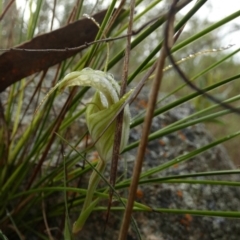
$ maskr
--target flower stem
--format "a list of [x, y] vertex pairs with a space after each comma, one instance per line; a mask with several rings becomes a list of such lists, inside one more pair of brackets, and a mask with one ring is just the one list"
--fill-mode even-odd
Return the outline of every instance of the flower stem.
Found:
[[79, 232], [82, 228], [86, 220], [91, 213], [94, 208], [98, 202], [100, 198], [98, 198], [93, 201], [92, 201], [94, 193], [101, 178], [101, 174], [104, 172], [106, 165], [106, 163], [101, 159], [100, 159], [95, 169], [92, 173], [89, 181], [87, 193], [83, 206], [82, 210], [79, 217], [73, 226], [72, 232], [75, 233]]

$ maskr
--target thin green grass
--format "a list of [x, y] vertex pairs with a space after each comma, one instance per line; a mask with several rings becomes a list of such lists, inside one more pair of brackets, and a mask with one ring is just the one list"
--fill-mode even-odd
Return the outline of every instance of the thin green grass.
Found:
[[[48, 99], [41, 110], [34, 115], [37, 106], [44, 96], [46, 89], [56, 84], [68, 73], [74, 70], [80, 70], [85, 67], [90, 67], [96, 70], [104, 69], [106, 54], [105, 42], [92, 45], [86, 50], [52, 68], [46, 70], [46, 74], [42, 74], [43, 80], [39, 83], [41, 76], [35, 75], [14, 84], [9, 87], [1, 98], [4, 108], [5, 128], [0, 118], [1, 127], [0, 170], [0, 235], [4, 240], [17, 235], [21, 240], [26, 236], [33, 236], [39, 239], [50, 239], [45, 231], [35, 230], [36, 223], [41, 230], [46, 228], [42, 212], [46, 212], [49, 226], [60, 228], [64, 223], [59, 235], [66, 239], [78, 239], [71, 232], [72, 225], [80, 211], [87, 193], [86, 188], [81, 184], [81, 180], [95, 170], [96, 163], [90, 161], [90, 156], [94, 156], [95, 147], [89, 144], [90, 138], [86, 127], [85, 112], [91, 93], [87, 87], [65, 91], [63, 95], [54, 94]], [[230, 180], [232, 175], [239, 175], [239, 170], [208, 171], [181, 175], [175, 175], [159, 177], [161, 172], [174, 166], [189, 161], [204, 152], [231, 139], [239, 138], [239, 129], [233, 133], [223, 136], [219, 139], [199, 148], [170, 160], [166, 163], [151, 167], [141, 173], [139, 185], [182, 184], [216, 185], [220, 186], [239, 187], [239, 182]], [[150, 53], [145, 54], [143, 50], [146, 43], [151, 44], [152, 39], [150, 35], [154, 32], [162, 32], [163, 26], [166, 21], [166, 15], [162, 15], [155, 22], [151, 23], [134, 36], [130, 46], [135, 52], [135, 58], [141, 55], [141, 63], [136, 60], [132, 67], [133, 71], [127, 79], [136, 88], [143, 74], [151, 68], [162, 45], [163, 36], [155, 39], [156, 43]], [[213, 121], [217, 122], [220, 116], [224, 116], [232, 112], [228, 109], [223, 109], [215, 104], [203, 109], [198, 109], [193, 114], [168, 125], [149, 135], [149, 141], [163, 137], [182, 129], [204, 122]], [[111, 211], [124, 212], [126, 200], [126, 193], [132, 179], [120, 178], [114, 188], [108, 183], [108, 179], [102, 174], [97, 171], [104, 183], [94, 192], [95, 202], [94, 211], [105, 212], [107, 208], [101, 200], [109, 198], [108, 193], [109, 189], [115, 192], [114, 201], [122, 205], [112, 207]], [[154, 212], [174, 214], [189, 214], [199, 216], [204, 216], [234, 218], [240, 218], [239, 211], [213, 211], [194, 209], [167, 209], [156, 206], [149, 206], [135, 201], [133, 211]], [[29, 21], [25, 22], [24, 17], [19, 14], [20, 30], [21, 35], [17, 35], [17, 39], [21, 41], [24, 35], [29, 40], [36, 36], [40, 26], [45, 26], [49, 29], [47, 23], [41, 20], [44, 13], [44, 1], [38, 0], [36, 4], [36, 9], [31, 8]], [[196, 32], [173, 47], [172, 52], [177, 60], [178, 50], [183, 49], [187, 52], [189, 48], [203, 39], [239, 16], [239, 11], [236, 12], [219, 21]], [[239, 53], [239, 48], [222, 56], [220, 60], [216, 55], [215, 61], [208, 67], [195, 66], [194, 75], [191, 80], [197, 82], [203, 77], [217, 69], [224, 68], [226, 61], [232, 61], [232, 57]], [[108, 64], [108, 70], [122, 69], [122, 61], [124, 57], [125, 45], [122, 41], [117, 40], [110, 43], [110, 60]], [[228, 84], [235, 84], [240, 77], [237, 68], [226, 77], [220, 77], [217, 82], [210, 82], [202, 88], [206, 93], [218, 93], [220, 88]], [[202, 95], [195, 92], [186, 94], [164, 106], [160, 105], [155, 109], [154, 116], [158, 116], [176, 108]], [[154, 1], [150, 4], [146, 1], [136, 1], [136, 5], [143, 4], [148, 6], [134, 17], [134, 29], [144, 25], [148, 12], [154, 10], [160, 1]], [[118, 37], [124, 35], [128, 25], [128, 18], [129, 8], [126, 4], [125, 10], [115, 28], [108, 32], [109, 37]], [[175, 26], [175, 32], [179, 31], [205, 3], [205, 0], [200, 0]], [[103, 39], [117, 1], [112, 1], [102, 24], [95, 39]], [[85, 12], [86, 3], [82, 2], [75, 7], [71, 4], [71, 9], [75, 13], [71, 16], [76, 20]], [[131, 128], [140, 127], [144, 120], [145, 110], [132, 119]], [[235, 92], [230, 96], [225, 97], [223, 102], [237, 104], [239, 100], [239, 94]], [[184, 84], [177, 88], [174, 86], [166, 97], [171, 96], [188, 87]], [[123, 152], [129, 152], [138, 147], [139, 140], [128, 145]], [[229, 176], [229, 180], [210, 180], [215, 176]], [[133, 220], [134, 228], [140, 240], [141, 231]], [[7, 31], [7, 26], [0, 22], [0, 29]], [[49, 210], [44, 209], [41, 202], [48, 203]], [[74, 136], [70, 132], [75, 125], [79, 126], [78, 130], [73, 130]], [[70, 18], [70, 13], [65, 11], [65, 19]], [[175, 76], [164, 81], [174, 81]], [[67, 100], [71, 104], [64, 109]], [[207, 56], [196, 56], [203, 59]], [[56, 12], [56, 20], [60, 13]], [[59, 236], [53, 231], [54, 237]], [[32, 99], [28, 97], [30, 91]], [[147, 85], [151, 85], [150, 79]]]

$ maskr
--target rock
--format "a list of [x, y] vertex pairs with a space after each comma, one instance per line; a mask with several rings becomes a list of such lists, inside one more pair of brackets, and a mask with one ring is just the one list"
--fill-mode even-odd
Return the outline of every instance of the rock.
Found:
[[[183, 240], [190, 239], [195, 240], [199, 239], [204, 240], [214, 239], [219, 240], [232, 240], [239, 239], [240, 233], [240, 220], [220, 217], [204, 217], [187, 214], [182, 215], [152, 212], [135, 212], [133, 215], [137, 223], [138, 227], [143, 239], [150, 240]], [[233, 187], [215, 185], [183, 184], [160, 184], [144, 185], [138, 186], [142, 194], [138, 202], [142, 203], [153, 208], [194, 209], [201, 210], [224, 211], [240, 211], [240, 193], [238, 189]], [[179, 156], [200, 148], [213, 141], [213, 139], [203, 124], [198, 124], [167, 135], [159, 139], [149, 142], [146, 153], [142, 172], [167, 162]], [[209, 171], [235, 169], [234, 165], [228, 156], [225, 150], [222, 146], [217, 146], [185, 162], [177, 164], [159, 173], [155, 173], [152, 177], [159, 177]], [[79, 235], [79, 239], [85, 240], [90, 239], [95, 240], [106, 239], [117, 239], [120, 223], [123, 212], [111, 212], [106, 231], [103, 233], [105, 222], [105, 212], [93, 212]], [[184, 104], [174, 109], [153, 119], [151, 133], [179, 119], [186, 117], [194, 111], [192, 107], [188, 104]], [[136, 148], [125, 154], [125, 158], [128, 164], [128, 177], [132, 177], [133, 159], [136, 155]], [[193, 179], [205, 179], [220, 180], [239, 181], [240, 177], [236, 175], [231, 175], [227, 176], [199, 177]], [[131, 130], [130, 143], [140, 139], [143, 126], [139, 126]], [[127, 239], [138, 239], [133, 227], [132, 225]], [[119, 177], [124, 171], [124, 161], [121, 161], [119, 169]], [[99, 204], [107, 207], [107, 201], [103, 201]], [[134, 113], [138, 110], [136, 105], [132, 109]], [[126, 196], [126, 191], [120, 195]]]

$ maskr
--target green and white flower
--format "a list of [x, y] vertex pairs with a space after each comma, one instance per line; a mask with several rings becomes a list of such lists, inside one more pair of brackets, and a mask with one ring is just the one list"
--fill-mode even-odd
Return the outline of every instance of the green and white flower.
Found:
[[[127, 99], [129, 93], [124, 96], [121, 100], [119, 97], [120, 87], [111, 74], [100, 71], [96, 71], [89, 68], [86, 68], [81, 71], [69, 73], [62, 81], [60, 86], [60, 90], [68, 86], [73, 86], [77, 85], [82, 86], [89, 86], [93, 87], [97, 90], [91, 102], [88, 106], [86, 112], [86, 123], [88, 127], [89, 132], [93, 141], [97, 141], [95, 146], [102, 160], [106, 162], [110, 160], [112, 156], [113, 142], [115, 127], [116, 123], [114, 121], [110, 126], [104, 133], [103, 132], [109, 123], [120, 109], [122, 105]], [[130, 114], [129, 110], [129, 106], [127, 105], [124, 110], [124, 114], [122, 136], [120, 150], [123, 150], [127, 143], [129, 135]], [[99, 136], [103, 133], [100, 139], [99, 140]]]
[[[119, 111], [130, 95], [131, 91], [124, 95], [121, 99], [119, 98], [120, 88], [119, 84], [114, 79], [112, 75], [101, 71], [93, 70], [89, 68], [85, 68], [85, 69], [67, 74], [61, 82], [54, 86], [43, 100], [44, 101], [48, 98], [51, 93], [58, 88], [60, 91], [69, 86], [89, 86], [95, 88], [96, 90], [91, 102], [87, 107], [86, 112], [86, 123], [93, 142], [95, 142], [95, 147], [98, 152], [100, 159], [96, 167], [97, 171], [102, 174], [106, 168], [106, 163], [110, 161], [112, 156], [114, 140], [114, 136], [116, 125], [116, 120], [113, 121], [111, 125], [107, 128], [109, 124]], [[85, 200], [80, 216], [74, 224], [73, 229], [73, 233], [80, 231], [88, 217], [99, 200], [92, 200], [94, 192], [101, 178], [99, 174], [94, 170], [90, 177], [87, 194]], [[124, 113], [120, 151], [124, 149], [128, 141], [129, 136], [130, 116], [129, 106], [127, 104], [124, 109]]]

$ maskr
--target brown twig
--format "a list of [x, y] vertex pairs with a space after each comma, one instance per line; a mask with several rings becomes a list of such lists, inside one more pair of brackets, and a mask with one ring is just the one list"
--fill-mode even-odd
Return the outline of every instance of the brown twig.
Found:
[[[152, 121], [155, 106], [156, 102], [163, 75], [163, 71], [165, 60], [167, 55], [163, 47], [158, 60], [157, 66], [156, 73], [152, 86], [147, 110], [144, 122], [143, 130], [140, 143], [138, 150], [135, 164], [133, 173], [133, 177], [131, 182], [127, 204], [125, 211], [119, 235], [119, 240], [125, 240], [127, 237], [128, 230], [130, 223], [133, 206], [136, 194], [138, 184], [142, 167], [143, 160], [145, 155], [145, 151], [147, 146], [148, 141], [148, 137]], [[169, 18], [169, 26], [172, 26], [169, 29], [170, 33], [169, 35], [173, 37], [173, 17]], [[167, 43], [172, 45], [172, 40], [171, 43]], [[171, 37], [168, 39], [172, 39]]]
[[2, 20], [7, 12], [11, 6], [15, 1], [16, 0], [11, 0], [6, 7], [0, 16], [0, 22]]
[[[116, 128], [115, 132], [113, 150], [111, 166], [110, 181], [110, 183], [114, 188], [116, 180], [117, 168], [118, 164], [120, 147], [121, 143], [122, 131], [123, 124], [124, 108], [119, 114], [116, 119]], [[127, 40], [123, 68], [122, 81], [120, 93], [120, 98], [126, 93], [128, 74], [129, 64], [131, 45], [131, 38], [132, 32], [133, 20], [135, 5], [135, 0], [131, 0], [130, 11], [130, 16], [127, 34], [128, 35]], [[109, 196], [108, 209], [107, 208], [106, 224], [107, 224], [111, 207], [113, 194], [113, 192], [110, 188]]]
[[111, 18], [105, 31], [106, 36], [107, 35], [109, 31], [112, 27], [113, 25], [116, 21], [116, 20], [121, 13], [123, 9], [124, 5], [126, 1], [127, 0], [121, 0], [121, 1], [117, 9], [116, 10], [113, 14]]
[[[34, 98], [41, 87], [42, 84], [47, 72], [47, 70], [43, 71], [39, 81], [35, 89], [34, 90], [33, 94], [31, 95], [30, 99], [27, 104], [26, 108], [25, 108], [21, 117], [19, 121], [19, 124], [17, 125], [21, 126], [24, 119], [28, 110], [30, 107], [30, 106], [33, 102]], [[17, 132], [14, 132], [16, 133], [11, 136], [11, 139], [14, 139], [17, 134]], [[29, 148], [31, 144], [25, 144], [26, 148]], [[29, 143], [31, 143], [32, 139], [30, 137], [29, 139]], [[24, 87], [25, 87], [28, 85], [26, 84]]]
[[132, 30], [131, 33], [125, 34], [121, 36], [115, 37], [104, 38], [97, 40], [92, 41], [90, 42], [86, 42], [83, 44], [79, 46], [75, 47], [57, 48], [37, 49], [31, 48], [32, 49], [26, 48], [20, 48], [16, 47], [10, 48], [0, 48], [0, 51], [5, 52], [15, 51], [26, 52], [68, 52], [80, 50], [85, 49], [85, 48], [98, 43], [109, 42], [110, 42], [123, 39], [123, 38], [127, 38], [131, 36], [134, 36], [138, 34], [148, 26], [152, 23], [156, 21], [161, 17], [165, 17], [163, 16], [157, 16], [147, 22], [137, 29], [136, 30]]
[[76, 47], [69, 48], [55, 49], [36, 49], [18, 48], [12, 48], [0, 49], [0, 51], [6, 51], [4, 52], [12, 51], [29, 52], [68, 52], [80, 50], [85, 49], [85, 48], [95, 44], [98, 43], [114, 41], [120, 39], [125, 38], [129, 35], [124, 35], [122, 36], [121, 36], [113, 38], [106, 38], [98, 40], [93, 41], [91, 42], [87, 42], [80, 46]]
[[33, 173], [26, 188], [27, 191], [31, 186], [39, 171], [49, 151], [56, 136], [57, 135], [52, 133], [57, 132], [63, 120], [72, 99], [76, 92], [77, 87], [73, 88], [65, 104], [61, 110], [61, 111], [52, 130], [51, 136], [46, 147], [44, 152], [43, 152], [42, 156], [38, 162], [37, 166], [33, 172]]
[[[3, 130], [1, 134], [2, 140], [1, 138], [2, 142], [1, 150], [3, 151], [2, 158], [1, 160], [0, 158], [0, 166], [3, 170], [3, 166], [7, 167], [7, 162], [9, 150], [10, 140], [10, 134], [7, 122], [5, 117], [3, 105], [0, 97], [0, 126]], [[2, 176], [3, 178], [4, 180], [4, 176]]]
[[52, 13], [52, 17], [50, 29], [52, 32], [54, 20], [55, 16], [56, 4], [56, 2], [58, 1], [54, 0], [54, 3]]
[[49, 239], [51, 240], [55, 240], [54, 239], [52, 235], [49, 227], [46, 213], [46, 209], [44, 199], [44, 193], [42, 193], [42, 198], [43, 196], [42, 203], [42, 208], [43, 220], [45, 225], [46, 231], [47, 234]]
[[[180, 68], [173, 57], [171, 53], [171, 49], [165, 42], [164, 47], [168, 57], [173, 67], [179, 75], [184, 81], [184, 82], [194, 90], [206, 97], [210, 100], [218, 104], [223, 107], [232, 111], [233, 112], [240, 114], [240, 110], [238, 108], [232, 107], [232, 106], [221, 101], [217, 99], [200, 88], [199, 88], [194, 84], [192, 82], [185, 74]], [[164, 34], [166, 41], [169, 39], [169, 33], [168, 29], [170, 28], [169, 22], [167, 22], [166, 27]], [[170, 10], [171, 14], [170, 15], [177, 11], [175, 3], [171, 8]]]

